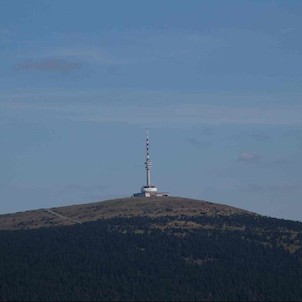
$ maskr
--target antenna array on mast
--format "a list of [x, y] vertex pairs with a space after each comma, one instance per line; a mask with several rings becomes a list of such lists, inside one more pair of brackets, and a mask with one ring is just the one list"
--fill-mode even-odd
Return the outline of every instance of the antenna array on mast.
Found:
[[150, 151], [149, 136], [149, 132], [147, 127], [146, 129], [146, 158], [145, 162], [146, 176], [146, 185], [141, 187], [141, 191], [142, 192], [133, 194], [134, 197], [139, 197], [164, 196], [168, 196], [168, 192], [161, 192], [163, 193], [157, 192], [156, 186], [152, 185], [151, 184], [151, 164]]
[[146, 162], [145, 160], [146, 176], [147, 181], [146, 185], [150, 187], [151, 185], [151, 162], [149, 148], [149, 142], [148, 131], [148, 127], [146, 130]]

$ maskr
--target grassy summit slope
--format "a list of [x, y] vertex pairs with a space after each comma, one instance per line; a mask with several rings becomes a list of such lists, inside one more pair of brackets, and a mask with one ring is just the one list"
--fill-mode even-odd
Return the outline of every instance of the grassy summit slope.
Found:
[[25, 229], [74, 224], [78, 222], [85, 222], [116, 217], [124, 217], [145, 216], [150, 217], [173, 216], [227, 216], [236, 214], [253, 215], [257, 215], [255, 214], [235, 207], [186, 198], [168, 196], [170, 197], [136, 198], [130, 197], [92, 203], [46, 209], [41, 209], [4, 215], [0, 215], [0, 230], [15, 229]]

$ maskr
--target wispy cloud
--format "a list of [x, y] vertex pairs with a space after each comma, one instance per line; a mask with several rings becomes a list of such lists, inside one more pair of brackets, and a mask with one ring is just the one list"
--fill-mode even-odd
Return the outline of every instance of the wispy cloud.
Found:
[[[154, 124], [169, 125], [173, 124], [184, 125], [272, 125], [301, 125], [300, 115], [302, 114], [302, 107], [296, 110], [292, 109], [286, 113], [280, 108], [269, 109], [253, 108], [240, 108], [215, 105], [189, 104], [185, 105], [181, 104], [172, 105], [163, 105], [159, 108], [145, 105], [137, 106], [131, 105], [116, 107], [104, 107], [100, 110], [97, 109], [92, 112], [86, 114], [81, 114], [81, 121], [102, 122], [127, 122], [133, 124], [149, 123]], [[77, 121], [77, 115], [73, 117]]]
[[19, 63], [16, 67], [17, 70], [33, 70], [43, 72], [55, 72], [66, 73], [80, 68], [81, 66], [80, 62], [65, 60], [67, 59], [57, 58], [43, 58], [45, 59], [31, 60], [26, 60]]
[[[272, 108], [260, 103], [246, 106], [234, 103], [228, 106], [219, 99], [223, 97], [219, 94], [213, 96], [202, 93], [192, 93], [160, 91], [100, 90], [98, 91], [56, 91], [42, 92], [36, 91], [25, 93], [2, 94], [0, 106], [8, 109], [19, 110], [44, 110], [49, 114], [52, 110], [54, 115], [59, 115], [74, 121], [107, 123], [122, 122], [133, 124], [138, 124], [160, 126], [175, 126], [179, 127], [199, 125], [262, 125], [283, 126], [290, 125], [301, 126], [302, 105], [289, 106], [277, 104]], [[74, 68], [74, 66], [62, 67], [63, 69]], [[53, 68], [46, 65], [42, 68]]]
[[56, 55], [59, 55], [58, 56], [71, 59], [84, 62], [92, 62], [98, 64], [122, 64], [129, 63], [129, 62], [123, 59], [118, 57], [114, 57], [108, 50], [101, 48], [93, 47], [87, 48], [89, 47], [85, 48], [72, 48], [58, 49]]
[[224, 44], [220, 38], [214, 37], [207, 33], [200, 33], [188, 31], [170, 30], [149, 30], [145, 29], [135, 30], [125, 29], [127, 30], [115, 30], [105, 31], [101, 33], [100, 37], [80, 34], [71, 35], [59, 34], [54, 36], [61, 41], [60, 46], [49, 46], [44, 44], [40, 47], [24, 49], [18, 56], [25, 58], [31, 57], [34, 53], [35, 58], [53, 57], [73, 61], [98, 65], [127, 65], [145, 63], [151, 63], [164, 60], [165, 62], [177, 59], [180, 60], [187, 60], [195, 56], [199, 60], [203, 60], [210, 54], [213, 49], [221, 48]]
[[260, 155], [256, 153], [252, 152], [244, 152], [242, 153], [238, 156], [237, 161], [246, 162], [251, 162], [258, 161], [260, 159]]

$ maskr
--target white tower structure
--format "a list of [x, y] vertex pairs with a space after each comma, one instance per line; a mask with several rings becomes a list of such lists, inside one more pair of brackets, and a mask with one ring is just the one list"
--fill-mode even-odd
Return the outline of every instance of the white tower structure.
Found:
[[168, 193], [166, 192], [157, 192], [157, 187], [153, 185], [151, 185], [151, 160], [150, 155], [149, 136], [148, 129], [146, 129], [146, 159], [145, 163], [146, 173], [146, 185], [141, 187], [141, 191], [142, 192], [133, 194], [134, 197], [140, 197], [145, 196], [143, 197], [158, 196], [168, 196]]
[[146, 129], [146, 159], [145, 163], [146, 171], [147, 186], [150, 187], [151, 185], [151, 162], [149, 150], [149, 144], [148, 129]]

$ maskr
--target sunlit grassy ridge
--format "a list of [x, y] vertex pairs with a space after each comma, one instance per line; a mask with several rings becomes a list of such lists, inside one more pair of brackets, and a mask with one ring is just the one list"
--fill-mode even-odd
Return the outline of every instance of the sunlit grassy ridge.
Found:
[[24, 229], [73, 224], [77, 221], [81, 222], [94, 221], [100, 219], [106, 219], [114, 217], [122, 217], [145, 216], [149, 217], [172, 216], [198, 216], [203, 215], [212, 216], [219, 215], [226, 216], [236, 214], [245, 214], [256, 215], [256, 214], [240, 209], [224, 205], [186, 198], [178, 197], [169, 197], [137, 198], [130, 197], [92, 203], [61, 207], [52, 208], [49, 210], [71, 219], [69, 220], [53, 214], [44, 209], [40, 209], [36, 210], [4, 215], [0, 215], [0, 229]]

